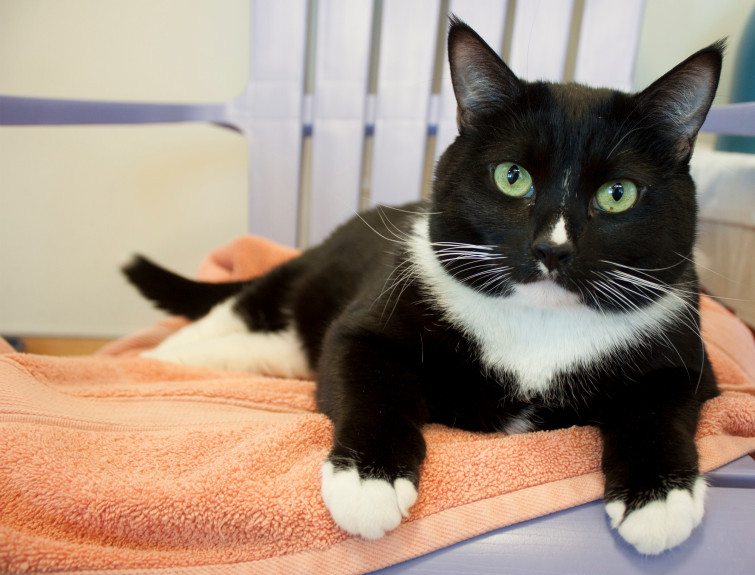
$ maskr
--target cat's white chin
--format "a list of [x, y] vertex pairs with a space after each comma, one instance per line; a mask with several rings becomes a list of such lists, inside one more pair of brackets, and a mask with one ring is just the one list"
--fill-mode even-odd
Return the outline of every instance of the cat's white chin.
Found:
[[527, 306], [547, 308], [555, 308], [574, 307], [582, 305], [579, 296], [573, 292], [567, 290], [560, 286], [552, 280], [545, 279], [535, 282], [515, 285], [513, 293], [509, 297], [510, 301], [522, 305]]

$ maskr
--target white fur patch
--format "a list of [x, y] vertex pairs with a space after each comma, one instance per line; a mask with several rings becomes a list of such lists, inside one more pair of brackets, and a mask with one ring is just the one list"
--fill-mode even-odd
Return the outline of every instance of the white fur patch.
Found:
[[550, 241], [557, 245], [561, 245], [568, 242], [568, 237], [566, 229], [566, 224], [565, 219], [563, 215], [561, 215], [555, 224], [551, 231], [550, 237]]
[[326, 506], [337, 524], [348, 533], [361, 536], [367, 539], [378, 539], [400, 524], [402, 517], [408, 516], [410, 507], [414, 504], [417, 498], [417, 490], [410, 480], [402, 478], [396, 479], [392, 486], [388, 481], [379, 479], [361, 479], [356, 469], [336, 469], [329, 460], [322, 464], [322, 495]]
[[526, 284], [519, 284], [515, 286], [514, 293], [507, 299], [511, 303], [530, 307], [555, 308], [574, 307], [581, 306], [578, 295], [563, 288], [551, 280], [544, 280]]
[[605, 510], [611, 521], [610, 522], [612, 528], [616, 529], [620, 524], [624, 517], [626, 508], [626, 504], [620, 500], [616, 500], [609, 503], [605, 504]]
[[481, 293], [457, 280], [443, 269], [430, 245], [427, 216], [416, 220], [413, 234], [408, 241], [408, 246], [418, 270], [417, 276], [449, 321], [477, 344], [482, 363], [494, 372], [514, 374], [518, 382], [520, 394], [526, 398], [537, 392], [546, 392], [555, 382], [555, 374], [581, 366], [590, 367], [626, 352], [640, 334], [657, 332], [683, 311], [684, 302], [672, 293], [637, 312], [600, 312], [579, 303], [576, 296], [548, 281], [516, 286], [514, 295], [507, 297], [493, 296]]
[[215, 306], [206, 316], [181, 329], [164, 340], [158, 347], [142, 355], [149, 356], [154, 352], [167, 350], [231, 334], [249, 330], [239, 316], [234, 313], [232, 309], [236, 299], [233, 297]]
[[520, 414], [505, 421], [503, 427], [502, 431], [510, 435], [526, 433], [537, 430], [537, 425], [532, 420], [532, 414], [535, 408], [531, 407], [523, 410]]
[[151, 351], [143, 352], [142, 356], [176, 363], [210, 368], [254, 373], [287, 378], [311, 378], [312, 374], [298, 336], [293, 328], [278, 332], [251, 332], [244, 323], [232, 310], [235, 299], [230, 299], [213, 308], [206, 316], [176, 332]]
[[613, 502], [606, 505], [606, 511], [611, 519], [611, 524], [627, 542], [631, 544], [641, 553], [648, 555], [659, 554], [678, 545], [687, 539], [695, 527], [700, 524], [704, 513], [704, 499], [707, 487], [703, 478], [698, 478], [691, 493], [685, 489], [675, 489], [670, 491], [665, 499], [652, 501], [623, 517], [625, 506], [620, 502]]

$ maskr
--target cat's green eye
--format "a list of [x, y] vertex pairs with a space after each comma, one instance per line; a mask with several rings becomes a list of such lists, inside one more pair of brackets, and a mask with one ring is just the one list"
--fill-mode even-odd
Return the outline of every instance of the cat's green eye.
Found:
[[534, 188], [531, 176], [526, 169], [515, 163], [507, 162], [496, 165], [493, 176], [497, 187], [505, 194], [512, 197], [528, 197], [532, 196], [534, 192]]
[[632, 207], [636, 202], [638, 198], [638, 191], [636, 185], [632, 182], [628, 180], [613, 180], [602, 185], [598, 190], [595, 196], [595, 204], [600, 210], [611, 213], [616, 213], [625, 211]]

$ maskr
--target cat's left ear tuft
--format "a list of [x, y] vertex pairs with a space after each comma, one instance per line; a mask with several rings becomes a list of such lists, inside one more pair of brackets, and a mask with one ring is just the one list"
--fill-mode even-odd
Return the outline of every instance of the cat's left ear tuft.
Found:
[[448, 41], [448, 52], [452, 82], [458, 106], [457, 122], [460, 130], [474, 123], [475, 119], [499, 109], [518, 96], [522, 87], [521, 82], [500, 58], [474, 30], [452, 15], [450, 22]]
[[667, 125], [676, 141], [676, 156], [679, 161], [688, 161], [693, 151], [697, 134], [703, 123], [714, 98], [719, 81], [725, 44], [725, 39], [719, 41], [697, 52], [678, 65], [637, 95], [640, 105], [644, 111], [657, 118]]

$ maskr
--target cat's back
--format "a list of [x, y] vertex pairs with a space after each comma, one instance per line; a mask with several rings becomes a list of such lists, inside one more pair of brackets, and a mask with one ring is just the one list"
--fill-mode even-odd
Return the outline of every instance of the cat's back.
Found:
[[290, 303], [299, 334], [309, 355], [311, 364], [316, 365], [319, 359], [325, 334], [335, 319], [352, 305], [371, 305], [391, 279], [396, 270], [398, 255], [405, 247], [405, 242], [418, 215], [426, 213], [428, 208], [425, 203], [418, 202], [397, 207], [379, 206], [356, 215], [336, 229], [324, 242], [304, 252], [302, 256], [291, 262], [295, 279], [290, 287], [293, 296]]
[[413, 222], [418, 216], [427, 212], [428, 208], [422, 201], [395, 207], [380, 205], [368, 211], [359, 213], [340, 226], [321, 244], [305, 252], [304, 257], [312, 274], [316, 275], [339, 276], [341, 285], [347, 281], [353, 286], [358, 285], [375, 271], [379, 275], [392, 265], [395, 253], [402, 249], [411, 232]]

